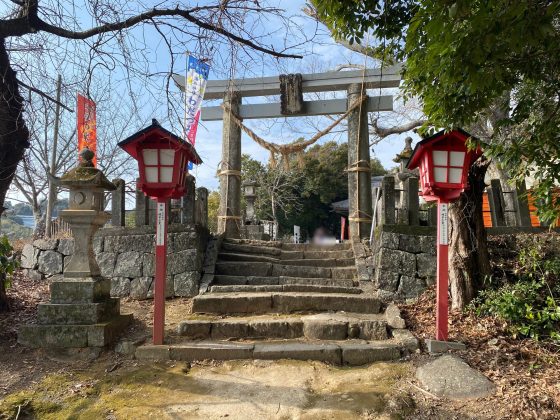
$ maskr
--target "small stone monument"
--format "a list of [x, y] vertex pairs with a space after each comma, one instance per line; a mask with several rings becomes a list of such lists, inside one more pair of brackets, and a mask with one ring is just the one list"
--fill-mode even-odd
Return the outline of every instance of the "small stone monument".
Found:
[[110, 217], [104, 210], [104, 192], [116, 189], [115, 185], [108, 181], [102, 172], [94, 167], [92, 160], [94, 156], [93, 152], [86, 148], [81, 151], [79, 165], [65, 174], [57, 181], [60, 186], [70, 191], [69, 208], [61, 212], [61, 216], [70, 226], [74, 239], [74, 252], [64, 269], [63, 277], [53, 281], [50, 288], [51, 302], [38, 305], [38, 323], [24, 326], [19, 330], [18, 340], [20, 344], [32, 347], [59, 348], [103, 347], [113, 342], [132, 319], [132, 315], [120, 315], [120, 299], [110, 297], [110, 279], [102, 277], [93, 250], [93, 238], [98, 229], [106, 223]]
[[248, 180], [242, 184], [246, 205], [244, 225], [240, 227], [240, 236], [245, 239], [270, 240], [270, 235], [264, 233], [264, 226], [262, 226], [256, 216], [255, 208], [254, 206], [256, 198], [256, 192], [259, 185], [256, 181]]

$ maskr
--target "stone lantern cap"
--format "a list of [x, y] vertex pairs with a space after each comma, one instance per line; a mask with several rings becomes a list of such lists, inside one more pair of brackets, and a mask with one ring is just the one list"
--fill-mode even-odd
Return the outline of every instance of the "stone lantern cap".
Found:
[[406, 137], [405, 140], [405, 146], [403, 150], [398, 154], [397, 154], [393, 160], [394, 162], [399, 163], [404, 161], [408, 161], [412, 155], [413, 151], [412, 147], [412, 143], [413, 139], [410, 137]]
[[259, 185], [257, 181], [251, 180], [248, 180], [244, 181], [242, 185], [245, 186], [257, 186]]
[[68, 189], [100, 189], [110, 191], [115, 190], [116, 186], [107, 179], [101, 170], [94, 167], [93, 162], [94, 153], [90, 150], [84, 147], [79, 155], [81, 159], [77, 167], [72, 169], [57, 179], [57, 184]]

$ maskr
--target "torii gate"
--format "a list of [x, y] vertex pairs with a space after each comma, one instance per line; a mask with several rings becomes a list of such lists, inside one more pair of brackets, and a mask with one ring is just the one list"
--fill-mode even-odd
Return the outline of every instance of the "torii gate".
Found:
[[[239, 238], [241, 217], [241, 129], [224, 109], [230, 109], [242, 119], [312, 116], [336, 114], [343, 114], [362, 98], [366, 89], [399, 87], [401, 79], [401, 66], [397, 65], [380, 69], [304, 74], [295, 74], [256, 78], [208, 81], [203, 99], [223, 99], [223, 106], [202, 107], [201, 118], [206, 121], [223, 120], [222, 159], [218, 174], [220, 178], [220, 203], [218, 219], [218, 233], [224, 233], [226, 237]], [[367, 113], [378, 111], [393, 111], [393, 96], [370, 96], [359, 106], [348, 114], [348, 165], [349, 229], [351, 238], [368, 238], [370, 233], [372, 216], [372, 195], [371, 188], [369, 135]], [[347, 90], [347, 99], [339, 99], [303, 101], [303, 93], [312, 92], [343, 91]], [[280, 94], [282, 102], [242, 105], [242, 97], [254, 97]], [[185, 77], [174, 73], [173, 78], [177, 85], [184, 91], [185, 85]]]

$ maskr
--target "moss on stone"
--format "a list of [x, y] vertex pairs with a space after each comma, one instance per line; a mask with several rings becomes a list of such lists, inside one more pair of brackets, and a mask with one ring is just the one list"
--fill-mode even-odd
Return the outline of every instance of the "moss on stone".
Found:
[[223, 413], [232, 413], [236, 410], [254, 410], [254, 406], [270, 404], [270, 410], [277, 410], [275, 402], [270, 402], [270, 398], [278, 400], [278, 404], [301, 413], [310, 408], [320, 413], [331, 412], [330, 418], [359, 418], [365, 410], [378, 413], [385, 411], [390, 397], [395, 391], [398, 381], [409, 374], [410, 366], [400, 363], [378, 363], [358, 368], [334, 367], [315, 362], [291, 361], [233, 361], [215, 365], [196, 365], [187, 368], [181, 362], [172, 365], [156, 364], [141, 366], [124, 366], [112, 373], [105, 373], [105, 366], [95, 365], [83, 373], [49, 375], [30, 389], [10, 395], [0, 402], [0, 418], [14, 418], [20, 409], [20, 418], [97, 420], [111, 416], [118, 418], [175, 418], [179, 415], [186, 418], [203, 416], [205, 411], [209, 418], [221, 417]]

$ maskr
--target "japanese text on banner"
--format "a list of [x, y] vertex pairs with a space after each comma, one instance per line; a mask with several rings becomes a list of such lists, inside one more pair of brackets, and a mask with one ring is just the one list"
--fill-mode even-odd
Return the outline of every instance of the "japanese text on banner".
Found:
[[185, 129], [186, 137], [190, 143], [194, 145], [196, 136], [197, 128], [200, 116], [200, 109], [204, 95], [205, 90], [210, 68], [208, 64], [190, 55], [187, 60], [187, 69], [185, 91]]
[[84, 148], [86, 147], [92, 151], [95, 155], [93, 161], [95, 167], [97, 163], [96, 142], [96, 103], [80, 94], [77, 95], [77, 126], [78, 148], [78, 153]]

